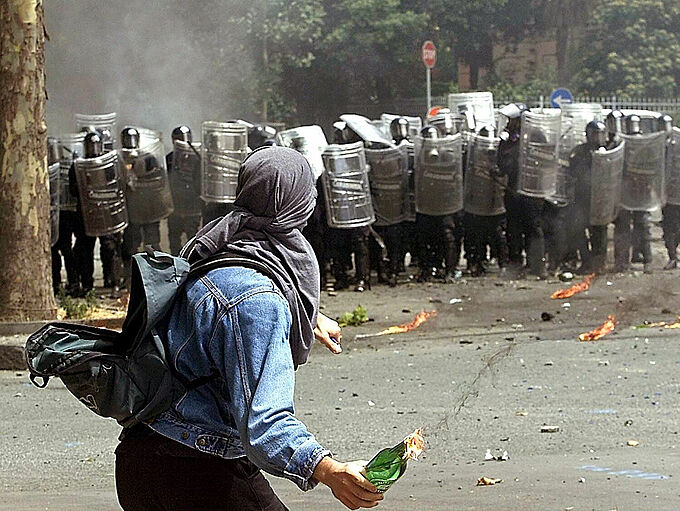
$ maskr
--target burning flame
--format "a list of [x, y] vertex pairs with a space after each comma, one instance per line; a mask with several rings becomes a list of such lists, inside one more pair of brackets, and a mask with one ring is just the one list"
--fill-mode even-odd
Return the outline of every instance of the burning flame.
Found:
[[421, 428], [418, 428], [410, 435], [405, 438], [403, 442], [405, 445], [405, 451], [403, 457], [403, 459], [407, 460], [412, 459], [417, 460], [420, 455], [423, 451], [425, 446]]
[[583, 333], [578, 336], [579, 341], [592, 341], [600, 339], [610, 333], [615, 329], [617, 322], [616, 318], [612, 315], [609, 315], [606, 321], [599, 327], [589, 332]]
[[672, 323], [663, 321], [660, 322], [646, 323], [638, 326], [638, 328], [652, 328], [659, 327], [667, 329], [680, 329], [680, 315], [676, 320], [676, 321]]
[[551, 295], [551, 299], [563, 299], [568, 298], [578, 293], [584, 292], [589, 289], [592, 283], [596, 276], [594, 273], [588, 275], [584, 278], [582, 282], [575, 284], [570, 287], [566, 289], [561, 289], [555, 292]]
[[375, 334], [377, 336], [395, 334], [400, 333], [404, 333], [413, 330], [417, 328], [426, 321], [431, 318], [437, 315], [436, 311], [422, 311], [418, 313], [412, 321], [401, 325], [395, 326], [390, 327]]

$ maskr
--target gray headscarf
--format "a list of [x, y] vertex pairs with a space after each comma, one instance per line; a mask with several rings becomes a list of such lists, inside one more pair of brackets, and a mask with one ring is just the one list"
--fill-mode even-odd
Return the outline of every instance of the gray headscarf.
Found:
[[251, 153], [242, 164], [239, 173], [234, 211], [207, 224], [196, 234], [194, 247], [188, 257], [191, 262], [222, 252], [257, 261], [265, 265], [273, 275], [277, 276], [279, 286], [289, 305], [292, 316], [292, 323], [289, 341], [295, 367], [306, 362], [314, 337], [313, 331], [316, 324], [320, 294], [319, 268], [312, 248], [301, 232], [314, 209], [317, 195], [312, 169], [306, 158], [295, 150], [276, 146], [261, 148]]

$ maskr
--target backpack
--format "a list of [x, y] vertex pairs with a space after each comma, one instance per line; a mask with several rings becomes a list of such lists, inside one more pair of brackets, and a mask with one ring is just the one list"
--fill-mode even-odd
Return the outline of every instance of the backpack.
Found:
[[264, 265], [255, 261], [224, 254], [218, 254], [191, 265], [184, 259], [150, 249], [133, 257], [128, 310], [121, 331], [62, 322], [50, 322], [27, 338], [25, 353], [31, 380], [39, 389], [46, 387], [51, 377], [59, 377], [70, 392], [97, 415], [116, 419], [121, 426], [128, 428], [141, 423], [150, 423], [187, 391], [212, 381], [218, 375], [212, 374], [189, 382], [173, 369], [169, 355], [155, 328], [171, 308], [178, 293], [189, 277], [194, 277], [219, 267], [244, 266], [257, 270], [273, 280], [279, 286], [279, 282]]

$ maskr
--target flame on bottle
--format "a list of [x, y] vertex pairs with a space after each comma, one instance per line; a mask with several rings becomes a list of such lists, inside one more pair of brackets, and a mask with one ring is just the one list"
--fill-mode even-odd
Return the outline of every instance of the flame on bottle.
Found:
[[582, 282], [575, 284], [570, 287], [566, 289], [561, 289], [555, 292], [551, 295], [551, 299], [563, 299], [568, 298], [574, 295], [585, 291], [589, 289], [597, 274], [593, 273], [588, 275], [584, 278]]
[[431, 318], [437, 315], [436, 311], [422, 311], [418, 313], [412, 321], [401, 325], [393, 326], [379, 332], [374, 335], [388, 335], [392, 334], [403, 333], [413, 330], [417, 328], [426, 321]]
[[675, 322], [669, 322], [663, 321], [659, 322], [647, 323], [639, 326], [639, 328], [653, 328], [658, 327], [668, 329], [680, 329], [680, 317], [678, 317]]
[[578, 336], [579, 341], [592, 341], [600, 339], [612, 332], [615, 328], [617, 323], [615, 316], [609, 315], [606, 321], [599, 327], [589, 332], [583, 333]]
[[403, 442], [405, 446], [405, 451], [403, 457], [403, 459], [407, 460], [412, 459], [417, 460], [420, 455], [423, 451], [425, 446], [424, 439], [422, 435], [422, 429], [418, 428], [410, 435], [405, 438]]

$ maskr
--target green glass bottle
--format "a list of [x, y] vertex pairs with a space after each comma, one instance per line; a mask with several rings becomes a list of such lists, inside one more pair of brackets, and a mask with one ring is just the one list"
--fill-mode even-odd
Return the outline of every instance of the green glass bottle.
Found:
[[387, 448], [380, 451], [365, 467], [364, 472], [367, 479], [382, 493], [391, 487], [404, 473], [409, 459], [416, 459], [423, 449], [423, 441], [420, 429], [416, 430], [413, 434], [406, 437], [403, 441], [391, 448]]

